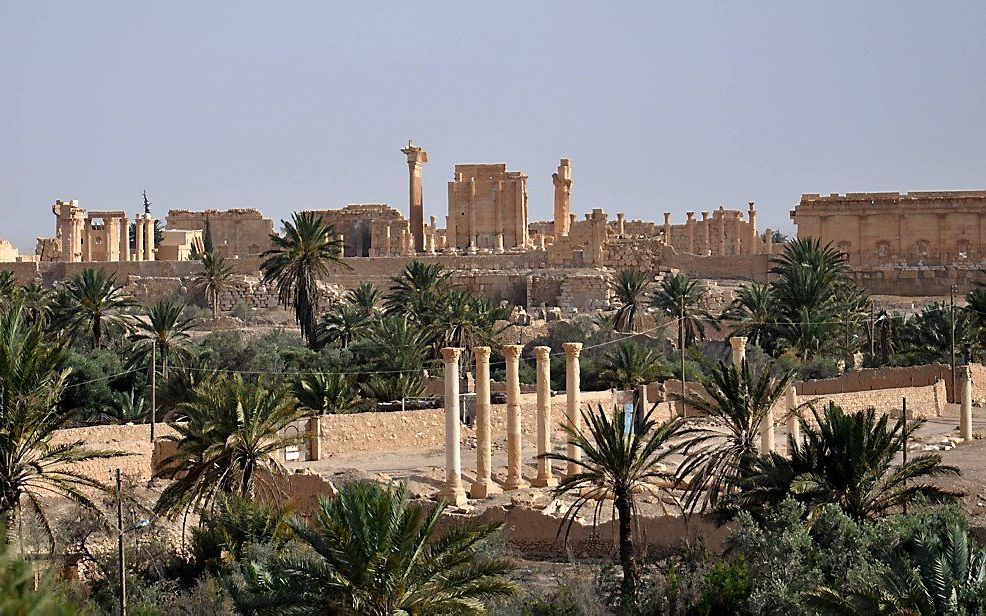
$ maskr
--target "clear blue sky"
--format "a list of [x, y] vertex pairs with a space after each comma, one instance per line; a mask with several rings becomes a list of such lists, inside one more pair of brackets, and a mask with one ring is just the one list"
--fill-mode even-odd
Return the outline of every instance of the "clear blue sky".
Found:
[[20, 2], [5, 0], [0, 8], [0, 236], [32, 250], [35, 236], [54, 232], [50, 204], [57, 198], [78, 198], [86, 209], [139, 209], [141, 189], [147, 188], [156, 210], [255, 207], [276, 220], [296, 209], [339, 207], [349, 202], [383, 202], [407, 210], [406, 164], [399, 149], [410, 137], [430, 152], [425, 172], [425, 215], [444, 215], [453, 163], [504, 162], [528, 174], [532, 220], [551, 216], [551, 173], [561, 156], [573, 159], [573, 206], [580, 214], [596, 206], [637, 218], [659, 219], [666, 209], [680, 222], [686, 211], [758, 202], [761, 227], [793, 228], [786, 214], [803, 192], [985, 188], [986, 184], [986, 5], [980, 2], [774, 2], [690, 3], [522, 2], [446, 3], [432, 2]]

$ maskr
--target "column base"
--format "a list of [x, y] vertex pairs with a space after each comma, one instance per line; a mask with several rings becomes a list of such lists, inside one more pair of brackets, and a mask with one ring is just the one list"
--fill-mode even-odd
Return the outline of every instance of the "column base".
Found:
[[461, 486], [462, 485], [454, 487], [444, 487], [438, 492], [435, 498], [445, 502], [450, 505], [457, 506], [465, 505], [468, 499], [464, 490]]
[[503, 491], [510, 491], [530, 487], [530, 484], [521, 477], [516, 477], [514, 478], [508, 477], [503, 484]]
[[485, 499], [504, 492], [500, 487], [491, 481], [487, 482], [476, 482], [471, 485], [469, 492], [469, 497], [473, 499]]
[[550, 476], [546, 478], [538, 477], [531, 481], [531, 486], [541, 488], [552, 487], [556, 487], [558, 484], [558, 480], [555, 476]]

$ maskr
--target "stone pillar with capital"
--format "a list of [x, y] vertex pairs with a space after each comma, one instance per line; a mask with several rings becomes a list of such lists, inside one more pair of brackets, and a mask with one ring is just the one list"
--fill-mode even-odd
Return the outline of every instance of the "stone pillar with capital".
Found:
[[145, 217], [144, 228], [145, 232], [144, 245], [144, 261], [155, 261], [155, 221], [151, 215], [147, 214]]
[[446, 347], [441, 350], [444, 370], [444, 389], [446, 452], [445, 461], [446, 478], [445, 484], [438, 494], [438, 498], [454, 505], [461, 505], [466, 503], [466, 496], [461, 479], [460, 428], [459, 377], [459, 367], [458, 362], [463, 349], [455, 347]]
[[796, 443], [800, 443], [801, 439], [799, 415], [797, 410], [799, 403], [795, 385], [791, 384], [786, 393], [787, 425], [789, 438]]
[[962, 385], [961, 396], [960, 419], [960, 436], [965, 442], [969, 442], [973, 439], [972, 420], [972, 395], [973, 385], [971, 368], [965, 365], [962, 369]]
[[556, 240], [569, 234], [571, 218], [570, 196], [573, 182], [571, 174], [571, 167], [569, 159], [561, 159], [556, 173], [552, 174], [552, 179], [554, 187], [554, 224], [553, 232]]
[[687, 246], [687, 252], [691, 254], [695, 254], [695, 227], [694, 212], [686, 212], [687, 219], [686, 220]]
[[764, 254], [771, 255], [773, 250], [773, 231], [768, 227], [765, 231]]
[[409, 172], [409, 218], [413, 242], [413, 252], [419, 252], [425, 250], [424, 237], [423, 197], [422, 179], [423, 165], [428, 162], [427, 152], [420, 147], [414, 145], [409, 141], [407, 147], [401, 150], [406, 156]]
[[519, 366], [520, 355], [523, 347], [519, 345], [506, 345], [501, 349], [506, 363], [507, 413], [507, 477], [503, 485], [504, 490], [513, 490], [526, 487], [530, 485], [522, 478], [522, 441], [520, 397]]
[[129, 219], [125, 216], [119, 219], [118, 237], [116, 238], [119, 245], [120, 260], [126, 262], [131, 260], [129, 236]]
[[702, 255], [711, 255], [711, 244], [710, 231], [709, 212], [703, 210], [701, 223], [702, 229]]
[[737, 371], [741, 370], [743, 361], [745, 361], [745, 355], [747, 339], [746, 337], [740, 337], [734, 336], [729, 339], [731, 347], [731, 352], [732, 362]]
[[537, 395], [537, 436], [538, 472], [537, 476], [531, 483], [536, 487], [553, 487], [557, 485], [557, 479], [554, 477], [551, 460], [540, 457], [552, 452], [551, 441], [552, 429], [551, 406], [550, 373], [550, 347], [544, 346], [536, 346], [534, 350], [536, 362], [537, 377], [536, 381]]
[[495, 254], [502, 254], [505, 252], [504, 245], [504, 235], [502, 232], [496, 234], [496, 241]]
[[119, 227], [120, 219], [116, 216], [105, 218], [106, 242], [106, 261], [111, 262], [115, 262], [122, 261], [119, 250], [120, 246], [119, 239]]
[[717, 254], [721, 256], [726, 255], [725, 230], [725, 214], [724, 209], [721, 205], [719, 209], [718, 228], [718, 241]]
[[665, 245], [671, 246], [671, 225], [670, 220], [671, 212], [664, 212], [664, 233]]
[[[581, 403], [580, 380], [580, 362], [579, 358], [582, 348], [582, 343], [564, 343], [562, 346], [566, 355], [566, 370], [567, 424], [574, 430], [578, 432], [581, 428], [581, 422], [580, 407]], [[568, 457], [576, 461], [581, 459], [581, 450], [569, 442], [566, 447], [566, 453]], [[581, 465], [574, 462], [569, 462], [565, 473], [570, 476], [581, 471]]]
[[751, 254], [757, 253], [758, 230], [757, 227], [757, 214], [754, 201], [748, 202], [749, 232], [747, 238], [747, 252]]
[[485, 499], [502, 491], [492, 480], [492, 451], [490, 419], [491, 414], [490, 375], [490, 362], [491, 348], [486, 346], [477, 346], [472, 349], [475, 360], [476, 425], [477, 462], [476, 481], [471, 485], [469, 493], [470, 497], [476, 499]]
[[84, 221], [83, 232], [83, 256], [82, 260], [86, 262], [91, 262], [93, 259], [93, 253], [92, 249], [93, 243], [93, 236], [92, 221], [90, 218], [86, 217]]
[[145, 231], [144, 230], [144, 214], [137, 214], [135, 217], [135, 256], [134, 260], [143, 262], [145, 253], [144, 248]]
[[622, 238], [625, 233], [625, 215], [623, 212], [619, 212], [616, 214], [617, 218], [617, 235]]

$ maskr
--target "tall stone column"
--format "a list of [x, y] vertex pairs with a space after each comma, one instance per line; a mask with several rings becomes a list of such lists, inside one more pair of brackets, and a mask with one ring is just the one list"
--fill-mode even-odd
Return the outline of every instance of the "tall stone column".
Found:
[[109, 217], [104, 220], [106, 235], [106, 261], [111, 262], [117, 262], [121, 260], [119, 249], [119, 225], [120, 219], [116, 217]]
[[749, 230], [748, 239], [748, 252], [752, 254], [756, 253], [756, 249], [758, 237], [757, 222], [757, 214], [754, 201], [748, 203]]
[[477, 239], [476, 185], [474, 177], [469, 179], [469, 198], [467, 207], [468, 233], [468, 239], [467, 250], [469, 254], [475, 254], [478, 248]]
[[664, 233], [665, 243], [667, 246], [671, 246], [671, 233], [670, 212], [664, 212]]
[[155, 227], [154, 220], [149, 214], [145, 216], [145, 230], [144, 249], [145, 251], [144, 260], [149, 261], [155, 261], [155, 236], [154, 231]]
[[137, 214], [135, 217], [135, 261], [144, 261], [144, 241], [145, 237], [144, 224], [144, 214]]
[[791, 384], [786, 392], [787, 424], [788, 434], [796, 443], [800, 443], [801, 438], [799, 417], [797, 412], [797, 408], [799, 403], [795, 385]]
[[743, 236], [741, 232], [741, 223], [739, 215], [738, 213], [732, 222], [733, 229], [734, 247], [733, 254], [743, 254]]
[[619, 212], [616, 214], [617, 218], [617, 235], [622, 238], [625, 234], [625, 215], [623, 212]]
[[523, 347], [519, 345], [505, 345], [502, 350], [506, 363], [507, 409], [507, 477], [503, 486], [504, 490], [513, 490], [526, 487], [530, 485], [522, 478], [522, 435], [520, 399], [519, 366], [520, 353]]
[[491, 347], [477, 346], [472, 349], [475, 360], [476, 418], [477, 462], [476, 481], [471, 485], [469, 493], [471, 498], [478, 499], [484, 499], [501, 492], [500, 488], [492, 481], [491, 429], [490, 425], [491, 409], [490, 382], [490, 363]]
[[92, 220], [87, 217], [84, 221], [82, 229], [83, 229], [83, 254], [82, 261], [89, 262], [93, 261], [93, 253], [92, 249], [93, 243], [93, 237]]
[[694, 216], [694, 212], [686, 212], [687, 219], [686, 222], [687, 244], [687, 251], [691, 254], [695, 254], [695, 231], [694, 227], [695, 223]]
[[120, 260], [125, 262], [130, 261], [131, 256], [130, 254], [129, 231], [129, 222], [128, 218], [124, 216], [119, 221], [119, 235], [117, 239], [119, 247]]
[[710, 223], [709, 220], [709, 212], [703, 210], [702, 215], [702, 255], [711, 255]]
[[401, 150], [407, 157], [409, 172], [409, 218], [413, 240], [414, 251], [419, 252], [425, 250], [424, 237], [423, 198], [422, 177], [423, 165], [428, 162], [427, 154], [422, 148], [415, 146], [409, 141], [407, 147]]
[[960, 427], [960, 437], [967, 442], [971, 441], [973, 437], [972, 422], [972, 395], [973, 385], [971, 369], [968, 365], [962, 368], [963, 374], [961, 396]]
[[718, 224], [718, 255], [722, 256], [726, 254], [725, 233], [725, 215], [724, 208], [720, 205]]
[[552, 429], [551, 406], [550, 373], [550, 347], [544, 346], [539, 346], [534, 348], [536, 360], [537, 380], [537, 435], [538, 473], [532, 484], [537, 487], [552, 487], [557, 485], [557, 479], [554, 477], [551, 460], [539, 457], [552, 452], [551, 441]]
[[554, 236], [556, 240], [569, 234], [571, 209], [570, 204], [571, 189], [573, 182], [571, 174], [571, 168], [569, 159], [561, 159], [556, 173], [552, 174], [552, 179], [554, 187]]
[[768, 227], [765, 231], [764, 254], [771, 255], [773, 250], [773, 231]]
[[496, 244], [494, 252], [497, 254], [502, 254], [505, 252], [504, 243], [504, 235], [502, 232], [496, 234]]
[[731, 352], [732, 362], [737, 371], [741, 370], [743, 361], [745, 360], [745, 354], [747, 339], [746, 337], [738, 337], [734, 336], [729, 339], [731, 347]]
[[[566, 384], [567, 406], [567, 423], [574, 430], [578, 431], [581, 427], [580, 407], [581, 403], [580, 380], [580, 362], [579, 358], [582, 347], [582, 343], [563, 343], [563, 348], [566, 355]], [[569, 442], [566, 446], [566, 455], [573, 460], [581, 460], [581, 450]], [[567, 476], [580, 472], [581, 465], [569, 461], [566, 471]]]
[[446, 478], [444, 487], [438, 492], [438, 498], [454, 505], [463, 505], [466, 501], [466, 496], [461, 479], [460, 432], [459, 377], [459, 370], [458, 361], [463, 349], [454, 347], [446, 347], [441, 350], [444, 369], [445, 403], [446, 467]]

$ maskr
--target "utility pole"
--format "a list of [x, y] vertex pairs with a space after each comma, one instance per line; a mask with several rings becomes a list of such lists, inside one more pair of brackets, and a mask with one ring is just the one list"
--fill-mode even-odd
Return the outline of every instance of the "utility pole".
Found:
[[127, 612], [127, 598], [125, 572], [124, 536], [123, 523], [123, 496], [122, 489], [121, 470], [117, 467], [116, 474], [117, 508], [118, 534], [118, 561], [119, 565], [118, 570], [120, 589], [120, 612], [121, 616], [126, 616]]
[[155, 442], [156, 404], [156, 367], [157, 361], [156, 354], [157, 342], [152, 340], [152, 356], [151, 379], [151, 397], [150, 420], [150, 441], [153, 446]]
[[[903, 446], [903, 466], [906, 467], [908, 455], [908, 440], [906, 436], [908, 427], [907, 414], [907, 400], [905, 396], [902, 400], [903, 427], [905, 436]], [[905, 500], [903, 504], [903, 513], [907, 515], [907, 501]], [[903, 483], [906, 490], [906, 478]]]
[[955, 300], [956, 284], [950, 287], [950, 365], [952, 397], [951, 402], [956, 402], [958, 398], [956, 390], [956, 371], [955, 348]]
[[682, 414], [683, 418], [687, 416], [686, 403], [686, 387], [685, 364], [685, 355], [684, 342], [685, 338], [684, 329], [684, 305], [685, 299], [682, 295], [680, 302], [679, 320], [678, 324], [679, 328], [679, 350], [680, 358], [681, 380]]
[[875, 360], [875, 305], [871, 300], [870, 311], [870, 352], [871, 362], [876, 363]]

